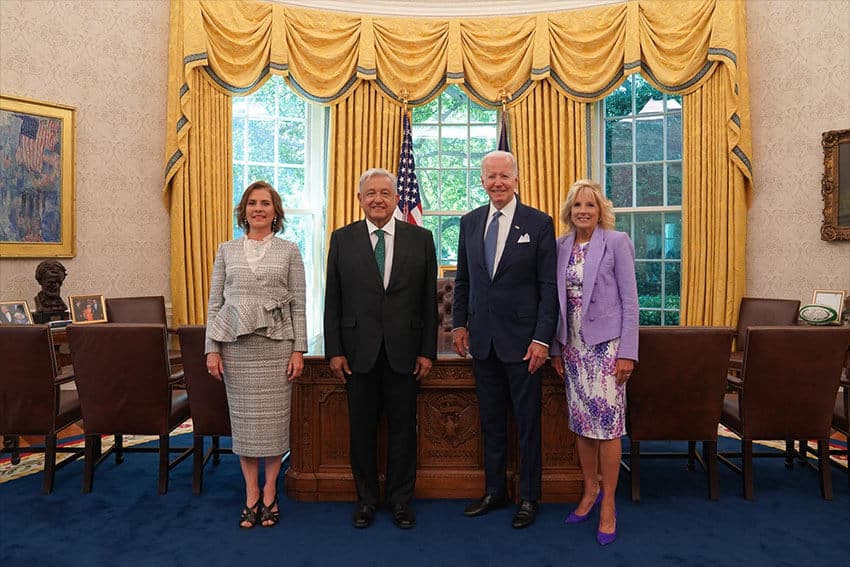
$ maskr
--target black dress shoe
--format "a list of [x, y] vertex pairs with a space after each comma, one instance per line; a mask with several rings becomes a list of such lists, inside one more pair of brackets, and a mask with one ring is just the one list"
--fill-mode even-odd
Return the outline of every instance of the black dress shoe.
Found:
[[352, 516], [352, 525], [356, 528], [368, 528], [374, 519], [375, 511], [375, 506], [366, 504], [358, 504]]
[[495, 509], [503, 508], [507, 506], [507, 502], [504, 497], [499, 498], [491, 494], [485, 494], [481, 499], [468, 505], [464, 510], [463, 514], [468, 517], [474, 517], [484, 515]]
[[519, 529], [525, 528], [534, 523], [538, 510], [538, 504], [534, 501], [522, 500], [519, 507], [512, 520], [512, 528]]
[[415, 523], [415, 516], [412, 510], [407, 504], [394, 504], [391, 508], [394, 524], [401, 529], [409, 529], [414, 527]]

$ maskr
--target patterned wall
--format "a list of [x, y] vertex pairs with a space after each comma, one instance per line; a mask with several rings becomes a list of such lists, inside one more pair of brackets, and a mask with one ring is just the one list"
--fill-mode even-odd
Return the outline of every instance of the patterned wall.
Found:
[[[107, 296], [140, 295], [169, 295], [169, 219], [161, 197], [164, 156], [169, 1], [165, 0], [89, 0], [85, 1], [29, 0], [0, 0], [0, 93], [69, 105], [77, 108], [76, 213], [76, 257], [61, 260], [69, 272], [61, 291], [64, 297], [71, 294], [102, 293]], [[34, 297], [40, 289], [33, 275], [39, 259], [0, 259], [0, 299], [26, 299], [34, 309]]]
[[[69, 272], [62, 294], [101, 292], [109, 296], [159, 294], [169, 297], [169, 223], [161, 198], [164, 145], [168, 0], [0, 0], [0, 92], [77, 106], [77, 257], [63, 261]], [[846, 0], [760, 0], [747, 3], [754, 148], [755, 188], [749, 218], [747, 294], [810, 300], [814, 288], [850, 289], [850, 242], [825, 243], [819, 237], [822, 203], [819, 191], [822, 168], [821, 132], [850, 126], [850, 6]], [[36, 260], [0, 259], [0, 298], [24, 298], [31, 302], [39, 288], [33, 277]]]
[[755, 296], [796, 298], [809, 303], [814, 289], [850, 289], [850, 241], [826, 242], [819, 240], [823, 201], [819, 191], [824, 164], [820, 133], [829, 130], [850, 128], [850, 5], [846, 0], [818, 0], [808, 1], [772, 0], [747, 2], [750, 82], [754, 148], [754, 189], [749, 213], [747, 279], [747, 293]]

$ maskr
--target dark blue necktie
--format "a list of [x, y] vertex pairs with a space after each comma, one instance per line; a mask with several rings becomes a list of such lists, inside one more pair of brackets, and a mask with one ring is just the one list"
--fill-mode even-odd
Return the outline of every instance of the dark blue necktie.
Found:
[[494, 270], [499, 228], [499, 219], [502, 214], [500, 211], [496, 211], [493, 215], [491, 220], [487, 228], [484, 239], [484, 253], [486, 265], [491, 278], [492, 279], [494, 275]]

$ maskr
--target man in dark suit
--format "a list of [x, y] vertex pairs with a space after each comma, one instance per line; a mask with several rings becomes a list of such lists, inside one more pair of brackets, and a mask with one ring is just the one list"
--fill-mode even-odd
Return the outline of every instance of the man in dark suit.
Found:
[[517, 530], [531, 525], [536, 517], [541, 490], [541, 367], [547, 359], [549, 345], [554, 335], [558, 309], [556, 285], [556, 250], [553, 221], [550, 216], [519, 202], [515, 192], [517, 185], [516, 158], [508, 152], [496, 151], [488, 154], [482, 161], [481, 181], [490, 198], [490, 203], [467, 214], [461, 220], [453, 306], [453, 346], [460, 356], [472, 355], [484, 444], [486, 488], [484, 496], [464, 509], [465, 516], [479, 516], [506, 505], [507, 403], [512, 402], [518, 430], [520, 447], [520, 506], [511, 523]]
[[435, 248], [431, 231], [394, 219], [399, 198], [394, 176], [384, 169], [369, 169], [361, 176], [357, 198], [367, 218], [334, 231], [331, 237], [328, 260], [324, 322], [325, 355], [334, 374], [346, 384], [349, 412], [351, 466], [359, 500], [351, 521], [356, 528], [367, 528], [373, 520], [379, 497], [376, 440], [379, 413], [383, 410], [388, 418], [386, 499], [398, 528], [413, 528], [416, 518], [409, 506], [414, 491], [417, 453], [416, 406], [418, 380], [427, 375], [436, 356], [437, 324]]

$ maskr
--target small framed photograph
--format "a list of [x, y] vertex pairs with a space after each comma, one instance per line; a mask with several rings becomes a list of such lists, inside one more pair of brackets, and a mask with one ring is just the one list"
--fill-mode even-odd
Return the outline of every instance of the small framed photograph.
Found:
[[33, 321], [31, 313], [25, 300], [18, 300], [14, 301], [0, 301], [0, 325], [21, 324], [32, 324]]
[[813, 293], [812, 304], [821, 305], [831, 308], [837, 315], [838, 322], [840, 320], [844, 306], [846, 291], [842, 290], [815, 290]]
[[440, 278], [455, 278], [457, 271], [457, 267], [453, 265], [446, 265], [442, 266], [439, 266], [438, 274]]
[[107, 318], [104, 299], [104, 295], [71, 295], [68, 302], [70, 309], [72, 322], [76, 324], [82, 324], [103, 323], [107, 322]]

